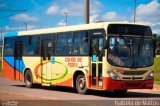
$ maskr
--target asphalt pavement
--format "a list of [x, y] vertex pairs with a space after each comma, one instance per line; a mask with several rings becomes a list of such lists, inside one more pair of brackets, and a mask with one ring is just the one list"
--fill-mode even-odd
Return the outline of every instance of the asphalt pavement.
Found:
[[[114, 93], [110, 91], [101, 91], [89, 90], [86, 95], [77, 94], [75, 89], [67, 87], [60, 87], [56, 86], [48, 87], [44, 87], [40, 86], [35, 88], [26, 88], [23, 81], [12, 81], [1, 76], [0, 77], [0, 98], [1, 102], [0, 104], [4, 105], [5, 103], [12, 102], [10, 103], [15, 102], [19, 104], [18, 106], [22, 106], [26, 104], [26, 106], [44, 106], [44, 104], [47, 106], [96, 106], [135, 106], [133, 105], [142, 106], [160, 106], [160, 86], [158, 85], [154, 85], [154, 89], [152, 90], [129, 90], [127, 94], [125, 95], [117, 95]], [[6, 100], [10, 100], [11, 101], [6, 101]]]

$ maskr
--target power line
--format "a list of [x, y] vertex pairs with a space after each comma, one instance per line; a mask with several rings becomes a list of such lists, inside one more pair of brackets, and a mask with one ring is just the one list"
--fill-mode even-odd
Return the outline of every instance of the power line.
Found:
[[[6, 16], [0, 17], [0, 19], [2, 19], [12, 16], [16, 15], [20, 13], [26, 12], [28, 10], [0, 10], [1, 11], [6, 11], [4, 12], [11, 11], [17, 11], [17, 13], [14, 13]], [[18, 13], [18, 11], [19, 11], [19, 12]]]
[[0, 12], [4, 12], [11, 11], [28, 11], [26, 10], [0, 10]]

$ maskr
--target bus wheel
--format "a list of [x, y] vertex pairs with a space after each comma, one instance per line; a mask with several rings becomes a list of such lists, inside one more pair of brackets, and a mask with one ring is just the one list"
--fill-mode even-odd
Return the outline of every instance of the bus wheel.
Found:
[[85, 94], [87, 92], [86, 79], [84, 75], [82, 74], [81, 74], [77, 76], [76, 81], [76, 89], [79, 94]]
[[125, 95], [127, 92], [127, 90], [114, 90], [115, 93], [119, 95]]
[[33, 86], [33, 82], [32, 73], [28, 70], [25, 74], [25, 77], [24, 81], [25, 79], [25, 84], [27, 88], [32, 88]]

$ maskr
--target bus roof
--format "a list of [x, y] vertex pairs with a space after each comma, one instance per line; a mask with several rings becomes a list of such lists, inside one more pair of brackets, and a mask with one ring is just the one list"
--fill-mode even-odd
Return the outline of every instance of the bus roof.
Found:
[[148, 26], [148, 25], [136, 23], [122, 22], [101, 22], [99, 23], [84, 24], [80, 25], [66, 26], [62, 27], [50, 28], [41, 29], [31, 30], [24, 31], [14, 32], [9, 32], [4, 34], [4, 37], [21, 36], [30, 35], [32, 35], [47, 34], [52, 33], [65, 32], [76, 31], [85, 30], [98, 29], [107, 28], [109, 24], [126, 24], [139, 25]]

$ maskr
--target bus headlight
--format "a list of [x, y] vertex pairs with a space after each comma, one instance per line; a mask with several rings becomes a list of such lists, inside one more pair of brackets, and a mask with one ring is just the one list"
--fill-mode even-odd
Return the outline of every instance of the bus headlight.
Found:
[[155, 72], [151, 72], [151, 74], [150, 72], [146, 78], [146, 80], [148, 80], [153, 79], [154, 73]]
[[109, 71], [108, 74], [113, 80], [120, 80], [120, 77], [115, 73], [111, 71]]

